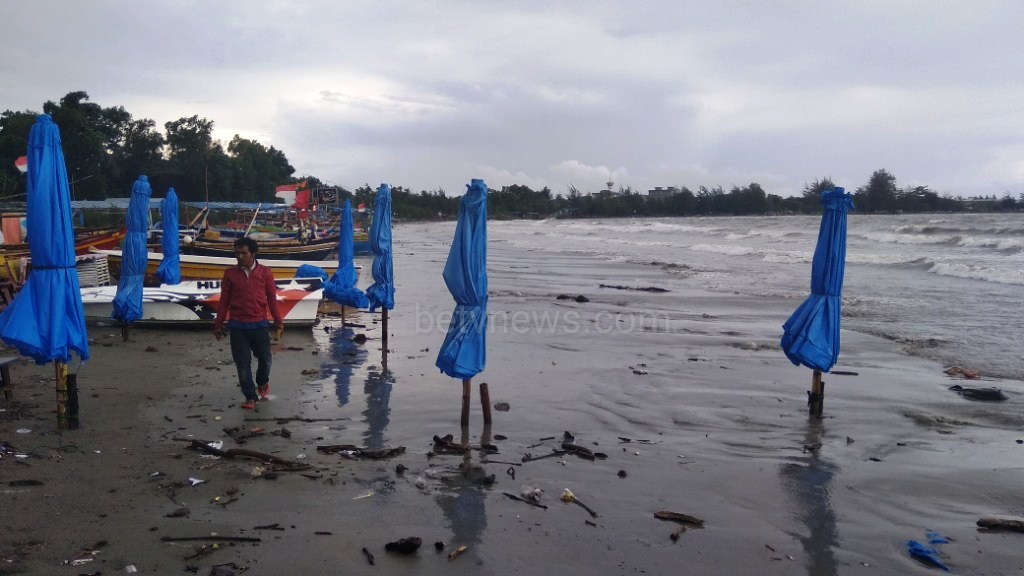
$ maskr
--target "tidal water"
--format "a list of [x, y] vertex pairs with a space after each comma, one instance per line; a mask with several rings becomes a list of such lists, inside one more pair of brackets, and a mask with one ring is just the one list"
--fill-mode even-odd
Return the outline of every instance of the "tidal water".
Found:
[[[945, 214], [870, 216], [853, 214], [848, 219], [847, 261], [843, 293], [843, 329], [870, 333], [898, 342], [904, 351], [981, 371], [985, 376], [1024, 379], [1024, 354], [1019, 343], [1024, 330], [1024, 214]], [[758, 298], [791, 301], [794, 309], [809, 292], [810, 270], [821, 217], [817, 216], [785, 216], [777, 217], [724, 217], [503, 221], [489, 222], [489, 240], [533, 251], [589, 254], [613, 262], [657, 263], [667, 271], [664, 288], [693, 288], [736, 293]]]

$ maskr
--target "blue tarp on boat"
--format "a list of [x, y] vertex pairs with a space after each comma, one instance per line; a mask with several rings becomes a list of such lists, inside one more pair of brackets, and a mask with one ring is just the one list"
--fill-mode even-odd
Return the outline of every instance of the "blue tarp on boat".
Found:
[[456, 303], [456, 307], [445, 338], [438, 353], [436, 364], [443, 373], [454, 378], [469, 379], [484, 370], [486, 361], [486, 339], [488, 291], [487, 268], [487, 188], [483, 180], [473, 179], [461, 201], [455, 234], [443, 272], [443, 278]]
[[32, 260], [32, 270], [27, 281], [14, 300], [0, 315], [0, 337], [24, 355], [32, 357], [38, 365], [52, 361], [69, 362], [72, 350], [83, 360], [90, 358], [74, 250], [74, 236], [71, 218], [70, 193], [59, 130], [49, 115], [40, 115], [30, 131], [27, 156], [27, 228]]

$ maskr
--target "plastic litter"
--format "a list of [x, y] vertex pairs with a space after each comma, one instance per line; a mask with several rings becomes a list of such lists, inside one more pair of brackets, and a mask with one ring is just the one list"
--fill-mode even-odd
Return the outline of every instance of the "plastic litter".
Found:
[[16, 430], [16, 433], [21, 434], [26, 434], [31, 433], [32, 430], [27, 428], [20, 428]]
[[937, 549], [931, 546], [926, 545], [914, 540], [909, 540], [907, 545], [910, 556], [919, 562], [928, 566], [935, 567], [947, 572], [951, 571], [949, 567], [939, 558], [939, 553]]
[[190, 477], [189, 480], [191, 486], [196, 486], [200, 484], [205, 483], [205, 480]]

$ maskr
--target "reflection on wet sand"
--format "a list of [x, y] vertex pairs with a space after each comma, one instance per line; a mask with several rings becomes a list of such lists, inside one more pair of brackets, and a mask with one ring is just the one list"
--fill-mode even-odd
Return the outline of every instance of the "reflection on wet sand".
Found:
[[[487, 525], [485, 507], [487, 479], [487, 472], [479, 463], [473, 464], [474, 453], [483, 454], [472, 450], [464, 454], [457, 473], [445, 479], [448, 490], [437, 495], [436, 500], [447, 520], [452, 533], [451, 547], [453, 551], [457, 546], [464, 545], [471, 547], [481, 541], [481, 536]], [[491, 440], [491, 427], [485, 426], [480, 438], [481, 444], [489, 444]], [[468, 428], [463, 428], [461, 442], [464, 446], [469, 443]]]
[[368, 426], [364, 438], [364, 446], [371, 449], [385, 448], [385, 431], [390, 421], [390, 398], [392, 387], [395, 381], [393, 374], [386, 371], [382, 373], [371, 369], [364, 385], [364, 391], [366, 398], [366, 408], [363, 412], [364, 418]]
[[325, 373], [333, 373], [333, 380], [339, 408], [346, 405], [350, 402], [350, 383], [356, 367], [364, 363], [367, 354], [364, 347], [352, 342], [356, 333], [353, 328], [347, 325], [343, 328], [339, 325], [325, 327], [330, 329], [329, 336], [329, 361], [322, 363], [321, 371]]
[[821, 456], [824, 425], [821, 421], [810, 421], [805, 436], [805, 461], [801, 463], [786, 463], [781, 466], [780, 473], [784, 489], [792, 494], [796, 509], [795, 514], [807, 527], [807, 533], [797, 535], [806, 553], [808, 574], [812, 576], [835, 576], [838, 571], [833, 549], [838, 545], [837, 519], [831, 505], [832, 483], [840, 468]]

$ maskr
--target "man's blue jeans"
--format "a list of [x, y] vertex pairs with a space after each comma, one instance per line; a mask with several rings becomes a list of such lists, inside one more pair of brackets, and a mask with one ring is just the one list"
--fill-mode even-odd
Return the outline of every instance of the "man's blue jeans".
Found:
[[[250, 329], [230, 328], [230, 343], [233, 360], [236, 366], [240, 389], [247, 400], [259, 400], [255, 386], [268, 384], [272, 361], [271, 350], [271, 339], [269, 329], [264, 327]], [[257, 360], [257, 370], [254, 383], [251, 364], [253, 354]]]

